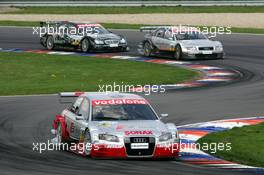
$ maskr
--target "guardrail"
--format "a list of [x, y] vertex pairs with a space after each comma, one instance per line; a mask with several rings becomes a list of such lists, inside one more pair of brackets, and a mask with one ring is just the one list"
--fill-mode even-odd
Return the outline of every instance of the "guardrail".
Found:
[[15, 6], [19, 7], [32, 6], [82, 6], [134, 6], [264, 6], [264, 1], [262, 0], [239, 0], [241, 1], [233, 0], [217, 0], [213, 1], [209, 0], [204, 1], [198, 0], [188, 0], [180, 1], [182, 0], [170, 1], [138, 1], [132, 0], [134, 1], [2, 1], [0, 2], [0, 6]]

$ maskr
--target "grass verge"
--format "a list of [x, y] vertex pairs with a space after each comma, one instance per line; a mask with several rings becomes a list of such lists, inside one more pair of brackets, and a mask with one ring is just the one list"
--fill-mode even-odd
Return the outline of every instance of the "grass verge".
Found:
[[[103, 26], [110, 29], [133, 29], [137, 30], [142, 26], [146, 26], [146, 24], [132, 24], [114, 23], [102, 23]], [[39, 26], [39, 22], [33, 21], [0, 21], [0, 26], [13, 26], [30, 27], [34, 27]], [[242, 28], [232, 27], [231, 30], [234, 33], [247, 33], [260, 34], [264, 34], [264, 29], [260, 28]], [[152, 25], [147, 25], [150, 26]]]
[[205, 6], [199, 7], [182, 7], [184, 6], [169, 7], [165, 6], [157, 7], [153, 6], [147, 7], [142, 6], [144, 7], [17, 7], [18, 9], [17, 11], [7, 12], [5, 13], [14, 14], [129, 14], [152, 13], [263, 13], [264, 11], [264, 7], [262, 6], [215, 6], [209, 7]]
[[204, 143], [231, 143], [233, 148], [229, 151], [218, 151], [215, 155], [225, 160], [227, 160], [243, 164], [248, 165], [260, 167], [264, 167], [264, 139], [263, 135], [264, 131], [264, 123], [259, 124], [251, 126], [246, 126], [239, 128], [237, 128], [237, 127], [227, 131], [212, 133], [198, 140], [197, 142], [201, 144]]
[[150, 63], [108, 59], [77, 56], [68, 56], [43, 54], [21, 53], [0, 52], [0, 95], [38, 94], [56, 93], [64, 91], [95, 91], [99, 90], [98, 85], [108, 84], [113, 85], [114, 82], [120, 85], [155, 85], [180, 82], [192, 79], [199, 74], [193, 71], [175, 67]]

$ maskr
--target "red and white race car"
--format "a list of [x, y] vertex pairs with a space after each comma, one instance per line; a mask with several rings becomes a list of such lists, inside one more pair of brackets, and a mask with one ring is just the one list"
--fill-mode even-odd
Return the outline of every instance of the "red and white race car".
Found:
[[[68, 108], [62, 111], [61, 115], [56, 116], [53, 125], [52, 133], [56, 135], [52, 142], [59, 144], [64, 144], [64, 146], [68, 146], [71, 151], [87, 156], [99, 158], [143, 158], [147, 157], [154, 158], [177, 158], [179, 153], [179, 135], [176, 126], [172, 123], [163, 123], [160, 119], [147, 100], [140, 96], [133, 94], [109, 92], [111, 93], [88, 92], [86, 93], [60, 93], [61, 97], [71, 97], [78, 96], [77, 100]], [[161, 114], [161, 118], [167, 116], [167, 114]]]

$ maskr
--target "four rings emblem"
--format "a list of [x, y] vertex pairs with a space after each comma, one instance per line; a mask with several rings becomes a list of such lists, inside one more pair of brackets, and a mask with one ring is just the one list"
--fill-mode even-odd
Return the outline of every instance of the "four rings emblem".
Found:
[[147, 139], [145, 138], [133, 138], [133, 142], [136, 143], [146, 143], [147, 141]]

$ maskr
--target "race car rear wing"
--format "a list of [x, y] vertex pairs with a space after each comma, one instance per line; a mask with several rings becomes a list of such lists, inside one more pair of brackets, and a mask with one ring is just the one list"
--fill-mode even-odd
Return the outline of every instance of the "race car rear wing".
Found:
[[165, 27], [170, 27], [168, 26], [142, 26], [144, 27], [140, 27], [140, 32], [152, 32], [158, 29], [158, 28]]
[[41, 27], [45, 26], [49, 24], [50, 25], [54, 25], [68, 23], [68, 21], [41, 21], [40, 23], [40, 27]]
[[59, 96], [59, 102], [63, 104], [64, 103], [72, 103], [74, 100], [74, 98], [78, 97], [86, 92], [62, 92], [58, 94]]

